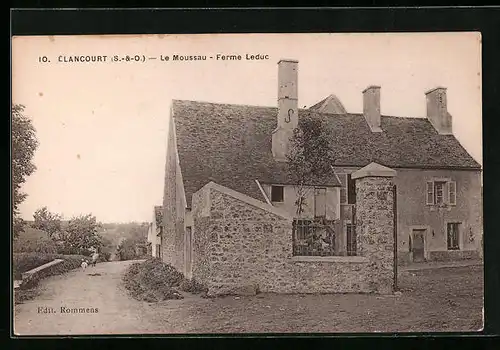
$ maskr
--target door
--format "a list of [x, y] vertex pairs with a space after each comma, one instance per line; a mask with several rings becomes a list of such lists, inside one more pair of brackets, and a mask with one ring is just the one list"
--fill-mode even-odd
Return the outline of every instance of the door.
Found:
[[412, 233], [412, 250], [413, 262], [423, 262], [425, 259], [424, 237], [425, 231], [424, 229], [414, 229]]
[[191, 227], [186, 227], [186, 245], [185, 250], [186, 248], [185, 255], [185, 272], [186, 278], [190, 279], [192, 276], [191, 277], [192, 271], [192, 232]]

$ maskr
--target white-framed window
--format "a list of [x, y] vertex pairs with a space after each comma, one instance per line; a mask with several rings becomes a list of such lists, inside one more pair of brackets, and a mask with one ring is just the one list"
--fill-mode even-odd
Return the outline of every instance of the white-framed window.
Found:
[[456, 182], [451, 180], [445, 179], [435, 179], [437, 180], [427, 181], [426, 184], [426, 205], [441, 205], [445, 204], [450, 205], [456, 205], [457, 197], [457, 189]]

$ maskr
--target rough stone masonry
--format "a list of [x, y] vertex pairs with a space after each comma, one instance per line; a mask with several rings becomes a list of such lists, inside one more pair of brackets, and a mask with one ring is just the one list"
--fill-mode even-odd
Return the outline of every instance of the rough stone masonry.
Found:
[[210, 183], [193, 195], [194, 238], [193, 245], [193, 277], [207, 286], [209, 295], [252, 294], [259, 292], [290, 293], [392, 293], [393, 277], [393, 213], [392, 182], [390, 177], [363, 177], [356, 180], [358, 211], [358, 246], [359, 256], [351, 257], [301, 257], [292, 255], [292, 219], [269, 205], [222, 186]]
[[393, 293], [394, 263], [394, 237], [393, 186], [392, 179], [388, 177], [365, 177], [356, 179], [356, 219], [357, 249], [359, 254], [368, 258], [369, 262], [367, 267], [371, 272], [368, 278], [369, 290], [383, 294]]

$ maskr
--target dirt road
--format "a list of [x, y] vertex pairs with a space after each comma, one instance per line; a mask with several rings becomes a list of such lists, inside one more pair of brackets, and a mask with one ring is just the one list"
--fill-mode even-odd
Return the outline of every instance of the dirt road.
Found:
[[[159, 324], [155, 323], [149, 316], [152, 307], [146, 303], [136, 301], [128, 295], [121, 282], [121, 277], [126, 268], [135, 261], [126, 261], [122, 262], [110, 262], [97, 264], [95, 268], [89, 267], [84, 271], [78, 269], [62, 275], [50, 277], [40, 282], [40, 295], [33, 300], [28, 301], [15, 307], [14, 322], [14, 330], [16, 335], [60, 335], [101, 334], [160, 333], [182, 332], [182, 330], [171, 326], [170, 322]], [[169, 310], [164, 310], [167, 315]]]
[[[111, 262], [98, 264], [94, 271], [91, 267], [85, 272], [78, 270], [62, 275], [49, 278], [41, 282], [41, 293], [36, 299], [17, 306], [15, 316], [15, 332], [21, 335], [133, 334], [212, 333], [320, 332], [383, 332], [476, 331], [481, 328], [483, 291], [483, 266], [466, 266], [451, 268], [423, 269], [419, 271], [403, 273], [399, 284], [402, 296], [355, 295], [272, 295], [260, 294], [256, 296], [207, 299], [188, 294], [182, 300], [168, 300], [157, 303], [140, 302], [129, 297], [121, 282], [121, 277], [127, 266], [134, 262]], [[61, 307], [98, 309], [98, 313], [61, 313]], [[43, 313], [44, 308], [55, 309], [56, 313]], [[91, 276], [93, 272], [101, 275]]]

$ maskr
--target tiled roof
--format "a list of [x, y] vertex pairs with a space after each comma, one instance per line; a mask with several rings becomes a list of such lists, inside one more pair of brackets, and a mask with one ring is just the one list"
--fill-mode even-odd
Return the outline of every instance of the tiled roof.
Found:
[[[254, 179], [264, 183], [288, 183], [284, 165], [274, 161], [271, 150], [272, 140], [272, 133], [277, 123], [276, 118], [277, 108], [173, 100], [173, 112], [179, 158], [183, 178], [187, 202], [190, 206], [192, 194], [211, 181], [238, 191], [260, 200], [264, 199]], [[362, 114], [327, 114], [314, 111], [300, 109], [299, 115], [309, 114], [316, 117], [325, 119], [336, 161], [333, 165], [362, 167], [374, 162], [393, 168], [441, 168], [480, 169], [480, 165], [472, 158], [453, 135], [439, 135], [426, 118], [406, 118], [387, 116], [381, 116], [381, 127], [384, 132], [372, 133]], [[327, 179], [320, 179], [311, 185], [338, 186], [338, 179], [333, 175]]]

